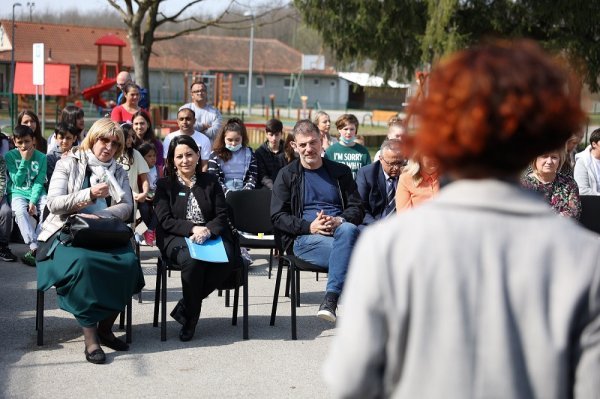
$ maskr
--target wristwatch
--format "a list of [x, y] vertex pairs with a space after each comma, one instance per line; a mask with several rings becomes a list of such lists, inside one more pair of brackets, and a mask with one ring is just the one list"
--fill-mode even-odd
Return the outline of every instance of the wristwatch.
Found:
[[340, 216], [336, 217], [336, 218], [339, 222], [340, 225], [346, 222], [345, 218], [344, 218]]

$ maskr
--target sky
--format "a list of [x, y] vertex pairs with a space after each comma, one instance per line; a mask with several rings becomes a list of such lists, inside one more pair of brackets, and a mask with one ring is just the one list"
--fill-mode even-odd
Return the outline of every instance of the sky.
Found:
[[[19, 2], [23, 6], [15, 8], [15, 17], [18, 19], [27, 19], [30, 10], [27, 4], [31, 2], [35, 4], [32, 11], [35, 15], [35, 10], [42, 11], [47, 11], [59, 13], [68, 10], [77, 9], [81, 12], [100, 12], [104, 10], [112, 8], [106, 0], [50, 0], [20, 1], [3, 0], [3, 6], [0, 15], [3, 18], [12, 18], [12, 4]], [[190, 9], [201, 11], [213, 16], [218, 14], [224, 10], [229, 2], [226, 0], [204, 0]], [[289, 0], [267, 1], [269, 0], [236, 0], [236, 3], [249, 9], [263, 5], [270, 5], [276, 3], [289, 3]], [[190, 0], [167, 0], [161, 6], [161, 10], [167, 12], [172, 12], [180, 9], [183, 5], [187, 4]], [[125, 4], [122, 0], [117, 2], [121, 4]]]

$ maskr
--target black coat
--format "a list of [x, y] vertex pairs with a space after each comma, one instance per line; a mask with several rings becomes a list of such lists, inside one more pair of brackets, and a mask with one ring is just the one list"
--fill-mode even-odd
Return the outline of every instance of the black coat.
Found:
[[191, 188], [180, 184], [177, 178], [166, 177], [158, 179], [154, 201], [155, 212], [158, 220], [157, 235], [157, 246], [163, 251], [175, 237], [189, 237], [194, 226], [193, 222], [186, 219], [187, 205], [190, 193], [194, 195], [202, 212], [207, 227], [211, 232], [213, 236], [221, 236], [224, 242], [232, 242], [232, 236], [228, 216], [228, 209], [222, 189], [216, 176], [206, 173], [198, 173], [196, 184]]
[[[287, 249], [297, 235], [310, 235], [310, 223], [302, 218], [304, 192], [303, 188], [304, 174], [300, 161], [296, 159], [280, 170], [273, 187], [271, 205], [271, 217], [274, 227], [282, 233], [282, 240], [283, 248]], [[360, 195], [358, 193], [356, 184], [353, 179], [351, 170], [348, 166], [323, 158], [323, 165], [329, 175], [337, 184], [343, 210], [341, 216], [347, 221], [357, 226], [361, 224], [364, 216], [364, 211]]]
[[380, 160], [359, 169], [357, 173], [356, 181], [359, 193], [363, 201], [363, 205], [365, 209], [365, 216], [362, 224], [365, 226], [373, 223], [382, 217], [387, 205], [387, 189], [385, 177]]

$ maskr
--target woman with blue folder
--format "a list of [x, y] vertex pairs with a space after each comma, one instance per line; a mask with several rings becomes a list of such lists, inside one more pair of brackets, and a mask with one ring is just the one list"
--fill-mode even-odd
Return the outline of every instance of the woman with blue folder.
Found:
[[[162, 254], [181, 267], [181, 273], [183, 297], [170, 315], [183, 325], [179, 334], [180, 341], [192, 340], [200, 314], [202, 301], [206, 297], [227, 279], [234, 267], [235, 251], [224, 194], [216, 176], [201, 172], [199, 149], [195, 141], [190, 136], [180, 135], [171, 141], [167, 154], [165, 177], [158, 180], [155, 196], [155, 210], [159, 224], [157, 231], [157, 244]], [[194, 244], [202, 244], [217, 237], [222, 239], [229, 262], [219, 263], [195, 259], [191, 256], [186, 238]]]

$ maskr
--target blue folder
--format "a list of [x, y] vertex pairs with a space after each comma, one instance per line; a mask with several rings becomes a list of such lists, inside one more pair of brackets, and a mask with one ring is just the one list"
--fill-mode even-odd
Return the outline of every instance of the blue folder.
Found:
[[214, 239], [210, 239], [201, 244], [195, 243], [186, 237], [185, 239], [189, 249], [191, 257], [198, 260], [217, 263], [226, 263], [229, 261], [225, 250], [223, 242], [220, 236], [218, 236]]

